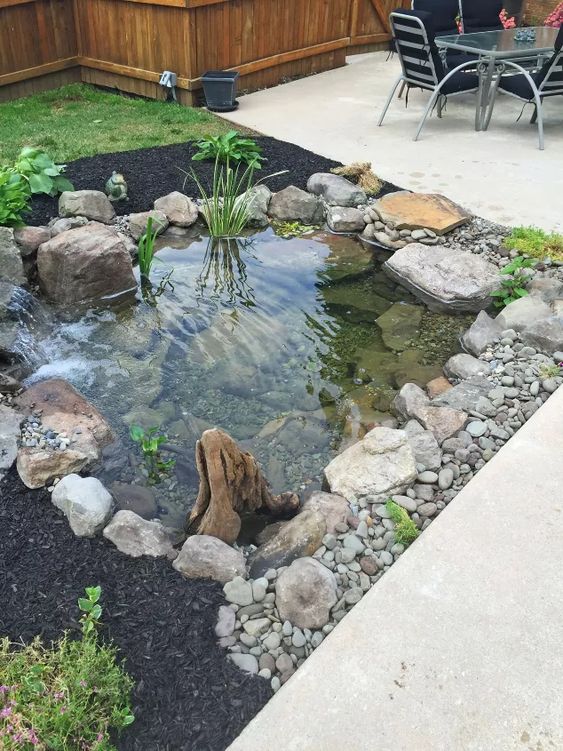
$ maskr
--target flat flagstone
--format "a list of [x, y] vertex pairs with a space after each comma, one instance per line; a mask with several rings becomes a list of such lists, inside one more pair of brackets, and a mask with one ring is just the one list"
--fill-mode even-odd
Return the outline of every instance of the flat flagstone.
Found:
[[415, 193], [407, 191], [399, 191], [389, 194], [377, 201], [375, 205], [385, 223], [392, 221], [397, 229], [409, 229], [428, 228], [437, 234], [442, 235], [468, 222], [472, 218], [472, 214], [445, 196], [438, 194]]

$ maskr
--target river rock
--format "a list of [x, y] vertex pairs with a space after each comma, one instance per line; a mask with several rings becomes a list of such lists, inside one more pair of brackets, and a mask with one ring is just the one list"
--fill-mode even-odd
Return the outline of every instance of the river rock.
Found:
[[164, 526], [159, 520], [148, 521], [143, 519], [132, 511], [120, 510], [114, 516], [103, 531], [103, 536], [112, 542], [121, 552], [133, 557], [139, 557], [143, 556], [176, 558], [177, 552], [173, 547], [178, 541], [178, 532]]
[[26, 283], [26, 277], [24, 272], [21, 254], [18, 246], [14, 238], [14, 230], [7, 227], [0, 227], [0, 279], [13, 284], [18, 285]]
[[155, 200], [154, 205], [155, 212], [162, 212], [170, 224], [181, 227], [189, 227], [195, 223], [198, 217], [198, 207], [188, 196], [178, 191], [173, 191], [167, 195]]
[[446, 246], [438, 246], [431, 248], [419, 243], [412, 243], [396, 251], [385, 263], [383, 267], [388, 276], [409, 290], [432, 310], [447, 312], [465, 312], [478, 311], [487, 307], [491, 301], [491, 293], [500, 286], [499, 270], [494, 265], [477, 255], [453, 249]]
[[136, 288], [136, 283], [132, 268], [131, 258], [125, 246], [114, 230], [101, 224], [92, 222], [84, 226], [61, 233], [40, 246], [37, 257], [37, 267], [40, 286], [46, 297], [53, 302], [63, 305], [88, 302], [128, 292], [133, 292]]
[[290, 185], [272, 196], [269, 206], [269, 215], [274, 219], [280, 221], [299, 221], [308, 225], [321, 223], [324, 215], [322, 204], [318, 198], [292, 185]]
[[416, 470], [414, 454], [409, 444], [407, 435], [404, 431], [383, 427], [377, 427], [367, 433], [365, 437], [334, 458], [324, 470], [325, 476], [332, 491], [346, 497], [349, 501], [363, 499], [373, 502], [380, 501], [395, 493], [401, 494], [416, 477]]
[[489, 345], [500, 339], [503, 328], [497, 319], [493, 319], [484, 311], [480, 311], [475, 321], [463, 335], [461, 340], [464, 348], [474, 355], [479, 356], [486, 348]]
[[241, 576], [236, 576], [233, 580], [226, 583], [223, 588], [223, 591], [228, 602], [233, 603], [241, 607], [247, 606], [253, 604], [253, 598], [252, 585]]
[[241, 670], [252, 675], [257, 674], [259, 669], [257, 659], [253, 654], [237, 653], [232, 653], [227, 656]]
[[386, 195], [375, 202], [374, 206], [383, 222], [390, 223], [398, 230], [404, 229], [415, 230], [421, 228], [429, 229], [438, 235], [442, 235], [468, 222], [473, 217], [470, 213], [443, 195], [418, 193], [407, 191], [397, 191]]
[[218, 614], [218, 619], [215, 628], [215, 633], [218, 638], [223, 638], [231, 636], [235, 628], [236, 618], [234, 610], [228, 606], [223, 605], [219, 607]]
[[64, 513], [74, 534], [80, 537], [92, 537], [104, 528], [111, 516], [112, 504], [112, 496], [98, 479], [91, 477], [84, 478], [76, 474], [69, 474], [61, 479], [55, 487], [51, 496], [52, 503]]
[[246, 571], [245, 560], [241, 551], [233, 548], [217, 538], [205, 535], [196, 535], [188, 538], [183, 545], [178, 555], [172, 564], [175, 569], [188, 578], [206, 578], [225, 583], [231, 580], [236, 576], [244, 576]]
[[306, 509], [283, 525], [275, 535], [257, 549], [250, 559], [250, 573], [253, 578], [261, 577], [268, 569], [277, 568], [288, 565], [297, 558], [311, 555], [320, 547], [327, 528], [325, 517], [318, 511]]
[[322, 514], [326, 523], [326, 530], [327, 534], [334, 534], [336, 531], [336, 525], [341, 524], [346, 522], [347, 517], [350, 512], [350, 507], [348, 501], [343, 497], [337, 494], [320, 491], [314, 491], [304, 502], [302, 507], [303, 511], [314, 511]]
[[14, 238], [19, 248], [20, 253], [22, 257], [26, 257], [32, 255], [38, 248], [41, 244], [49, 240], [51, 236], [51, 232], [49, 228], [44, 226], [25, 226], [14, 230]]
[[157, 514], [157, 505], [153, 488], [144, 486], [118, 482], [113, 482], [110, 489], [119, 510], [130, 510], [142, 517], [149, 520], [154, 518]]
[[12, 466], [16, 459], [18, 448], [18, 441], [20, 437], [20, 427], [25, 415], [7, 406], [0, 403], [0, 480]]
[[490, 366], [487, 362], [478, 359], [467, 353], [460, 353], [450, 357], [444, 366], [444, 372], [450, 378], [463, 380], [475, 376], [481, 376], [490, 373]]
[[152, 218], [153, 222], [152, 229], [157, 235], [161, 234], [167, 229], [169, 222], [165, 213], [161, 210], [152, 209], [152, 211], [140, 212], [129, 215], [129, 230], [134, 240], [138, 241], [146, 231], [149, 218]]
[[297, 559], [279, 575], [275, 587], [275, 602], [281, 621], [286, 620], [300, 628], [317, 629], [321, 628], [328, 623], [331, 608], [336, 604], [337, 598], [336, 590], [337, 586], [335, 575], [318, 561], [309, 557]]
[[365, 228], [365, 222], [363, 218], [363, 212], [355, 208], [338, 206], [328, 208], [326, 220], [329, 228], [335, 232], [351, 233], [360, 232]]
[[[308, 191], [322, 197], [327, 204], [331, 206], [344, 207], [356, 207], [367, 202], [367, 197], [364, 191], [355, 184], [344, 177], [330, 173], [314, 173], [308, 178], [307, 187]], [[362, 222], [362, 230], [365, 223], [366, 222]]]
[[58, 207], [60, 217], [69, 217], [80, 216], [98, 222], [109, 224], [115, 218], [115, 212], [113, 207], [106, 194], [100, 191], [92, 190], [80, 190], [78, 191], [66, 191], [60, 194]]

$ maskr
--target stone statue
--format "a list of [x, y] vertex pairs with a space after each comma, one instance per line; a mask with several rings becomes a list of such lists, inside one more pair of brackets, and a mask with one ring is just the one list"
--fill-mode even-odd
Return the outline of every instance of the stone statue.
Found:
[[107, 181], [105, 187], [106, 194], [108, 195], [110, 201], [115, 202], [122, 200], [127, 200], [127, 184], [123, 175], [113, 170], [111, 177]]

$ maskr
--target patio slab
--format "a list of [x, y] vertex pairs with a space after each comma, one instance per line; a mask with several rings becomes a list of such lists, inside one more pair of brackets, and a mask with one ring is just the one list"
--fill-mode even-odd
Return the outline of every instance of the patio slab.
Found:
[[563, 502], [560, 495], [563, 484], [563, 387], [551, 398], [472, 481], [372, 589], [253, 720], [228, 751], [336, 751], [343, 748], [358, 751], [531, 751], [563, 748], [562, 652], [563, 594]]
[[527, 107], [520, 121], [516, 122], [523, 103], [499, 94], [489, 131], [474, 132], [475, 95], [466, 94], [450, 98], [442, 121], [433, 114], [418, 142], [411, 141], [428, 98], [427, 92], [412, 90], [409, 95], [409, 107], [405, 109], [404, 100], [394, 99], [381, 129], [375, 124], [392, 84], [400, 70], [397, 57], [387, 61], [387, 52], [377, 52], [351, 57], [348, 66], [240, 97], [240, 108], [227, 116], [229, 120], [272, 136], [292, 142], [321, 154], [345, 162], [371, 160], [376, 174], [405, 188], [417, 191], [442, 193], [481, 216], [505, 224], [533, 224], [548, 229], [563, 230], [563, 214], [555, 197], [563, 193], [563, 101], [560, 96], [546, 101], [546, 149], [539, 152], [536, 127], [529, 124], [531, 106]]

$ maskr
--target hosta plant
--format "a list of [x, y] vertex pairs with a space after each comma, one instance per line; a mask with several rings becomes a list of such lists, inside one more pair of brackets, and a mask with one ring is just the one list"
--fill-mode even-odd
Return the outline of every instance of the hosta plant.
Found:
[[30, 191], [28, 183], [14, 170], [10, 168], [4, 168], [0, 170], [0, 226], [19, 226], [23, 224], [23, 215], [28, 208], [30, 197]]
[[75, 190], [72, 183], [62, 175], [67, 165], [54, 163], [47, 153], [39, 149], [31, 147], [24, 147], [17, 158], [14, 168], [28, 183], [31, 193], [36, 194], [43, 193], [55, 197], [59, 192]]
[[217, 159], [222, 162], [243, 163], [256, 169], [260, 169], [263, 159], [262, 150], [254, 140], [241, 136], [236, 130], [232, 130], [227, 133], [218, 137], [208, 136], [195, 143], [197, 150], [192, 159], [197, 161]]

